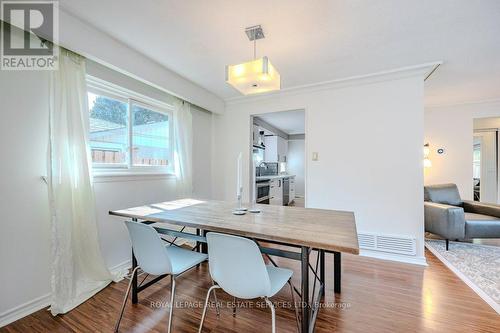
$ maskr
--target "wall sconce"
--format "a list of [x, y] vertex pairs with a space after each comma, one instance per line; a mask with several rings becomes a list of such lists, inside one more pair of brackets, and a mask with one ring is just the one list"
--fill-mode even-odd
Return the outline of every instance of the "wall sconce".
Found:
[[423, 150], [424, 156], [423, 165], [424, 163], [424, 168], [430, 168], [432, 165], [432, 163], [430, 159], [429, 158], [430, 150], [429, 143], [426, 143], [424, 146]]

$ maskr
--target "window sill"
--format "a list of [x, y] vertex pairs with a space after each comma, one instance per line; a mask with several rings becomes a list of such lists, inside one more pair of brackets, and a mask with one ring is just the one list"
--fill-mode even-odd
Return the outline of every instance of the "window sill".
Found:
[[176, 175], [172, 173], [159, 171], [148, 171], [150, 172], [142, 171], [132, 171], [128, 170], [124, 171], [120, 170], [101, 170], [97, 171], [93, 171], [93, 183], [117, 182], [140, 181], [148, 180], [167, 179], [175, 179]]

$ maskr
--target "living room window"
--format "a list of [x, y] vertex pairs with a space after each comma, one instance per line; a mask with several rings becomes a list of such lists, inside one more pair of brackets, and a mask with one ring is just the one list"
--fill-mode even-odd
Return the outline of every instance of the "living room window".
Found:
[[89, 136], [91, 155], [94, 172], [103, 173], [133, 174], [142, 173], [173, 173], [172, 152], [173, 148], [172, 127], [172, 106], [95, 78], [88, 77], [89, 128]]

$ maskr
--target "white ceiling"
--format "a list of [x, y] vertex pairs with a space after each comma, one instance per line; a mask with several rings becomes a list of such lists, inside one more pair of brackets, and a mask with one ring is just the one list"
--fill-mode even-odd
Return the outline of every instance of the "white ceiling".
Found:
[[271, 113], [259, 114], [258, 117], [274, 127], [279, 129], [287, 134], [305, 134], [305, 114], [304, 110], [294, 110], [292, 111], [275, 112]]
[[59, 3], [63, 8], [161, 64], [226, 99], [240, 94], [224, 82], [224, 66], [250, 60], [253, 54], [252, 47], [244, 32], [245, 27], [257, 24], [263, 25], [266, 38], [258, 43], [258, 56], [267, 55], [281, 74], [283, 89], [440, 60], [445, 62], [426, 84], [426, 104], [448, 104], [500, 98], [500, 0], [314, 0], [276, 0], [232, 1], [222, 0], [200, 1], [171, 0], [159, 1], [115, 0], [64, 0]]

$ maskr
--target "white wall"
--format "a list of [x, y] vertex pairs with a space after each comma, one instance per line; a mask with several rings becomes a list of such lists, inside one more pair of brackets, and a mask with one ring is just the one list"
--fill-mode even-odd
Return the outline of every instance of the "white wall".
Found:
[[[467, 104], [450, 106], [425, 108], [425, 142], [429, 142], [431, 151], [429, 157], [432, 163], [432, 167], [425, 170], [425, 184], [456, 183], [463, 199], [469, 200], [473, 200], [473, 180], [472, 161], [473, 139], [473, 121], [475, 118], [500, 117], [500, 101], [492, 101], [483, 103]], [[445, 148], [445, 153], [440, 155], [435, 151], [439, 148]]]
[[[306, 206], [311, 207], [355, 211], [358, 231], [415, 236], [417, 243], [417, 260], [425, 261], [423, 254], [423, 180], [422, 159], [423, 131], [423, 72], [400, 75], [384, 76], [342, 84], [280, 93], [238, 100], [227, 103], [224, 115], [214, 116], [214, 138], [218, 150], [226, 152], [214, 158], [214, 195], [219, 198], [232, 199], [235, 185], [235, 164], [237, 153], [242, 152], [245, 159], [249, 159], [250, 131], [250, 115], [288, 110], [305, 109], [306, 125]], [[319, 152], [319, 161], [310, 161], [312, 152]], [[248, 167], [245, 163], [244, 175], [248, 178]]]
[[295, 189], [296, 195], [303, 196], [305, 195], [305, 142], [303, 138], [299, 140], [288, 140], [287, 169], [287, 173], [296, 175], [295, 180]]
[[46, 157], [48, 137], [47, 127], [48, 115], [48, 73], [27, 71], [23, 72], [0, 71], [0, 149], [2, 156], [0, 167], [0, 211], [2, 212], [0, 238], [0, 263], [1, 267], [0, 300], [0, 325], [12, 308], [41, 297], [43, 302], [47, 301], [46, 297], [50, 290], [49, 277], [51, 267], [50, 258], [50, 230], [47, 187], [40, 177], [46, 174]]
[[[0, 234], [0, 263], [2, 270], [0, 288], [0, 326], [26, 311], [35, 310], [47, 305], [50, 288], [50, 225], [46, 184], [41, 181], [41, 176], [46, 174], [46, 155], [48, 139], [48, 91], [49, 73], [41, 71], [12, 72], [0, 71], [0, 148], [3, 158], [0, 164], [0, 208], [2, 212], [2, 230]], [[155, 176], [145, 176], [140, 178], [96, 177], [94, 181], [100, 242], [104, 258], [109, 268], [126, 263], [130, 258], [130, 247], [126, 229], [120, 219], [108, 215], [109, 210], [175, 199], [175, 179]], [[194, 173], [193, 186], [196, 197], [206, 198], [211, 196], [212, 113], [194, 108], [193, 113], [193, 164]], [[133, 81], [123, 84], [129, 88], [133, 86], [152, 97], [163, 93]], [[107, 74], [110, 81], [127, 80], [124, 76]], [[99, 76], [101, 72], [91, 65], [92, 74]]]
[[212, 184], [211, 180], [212, 170], [212, 158], [214, 151], [212, 147], [212, 113], [199, 109], [196, 108], [192, 109], [193, 119], [193, 196], [197, 198], [206, 199], [212, 198]]

